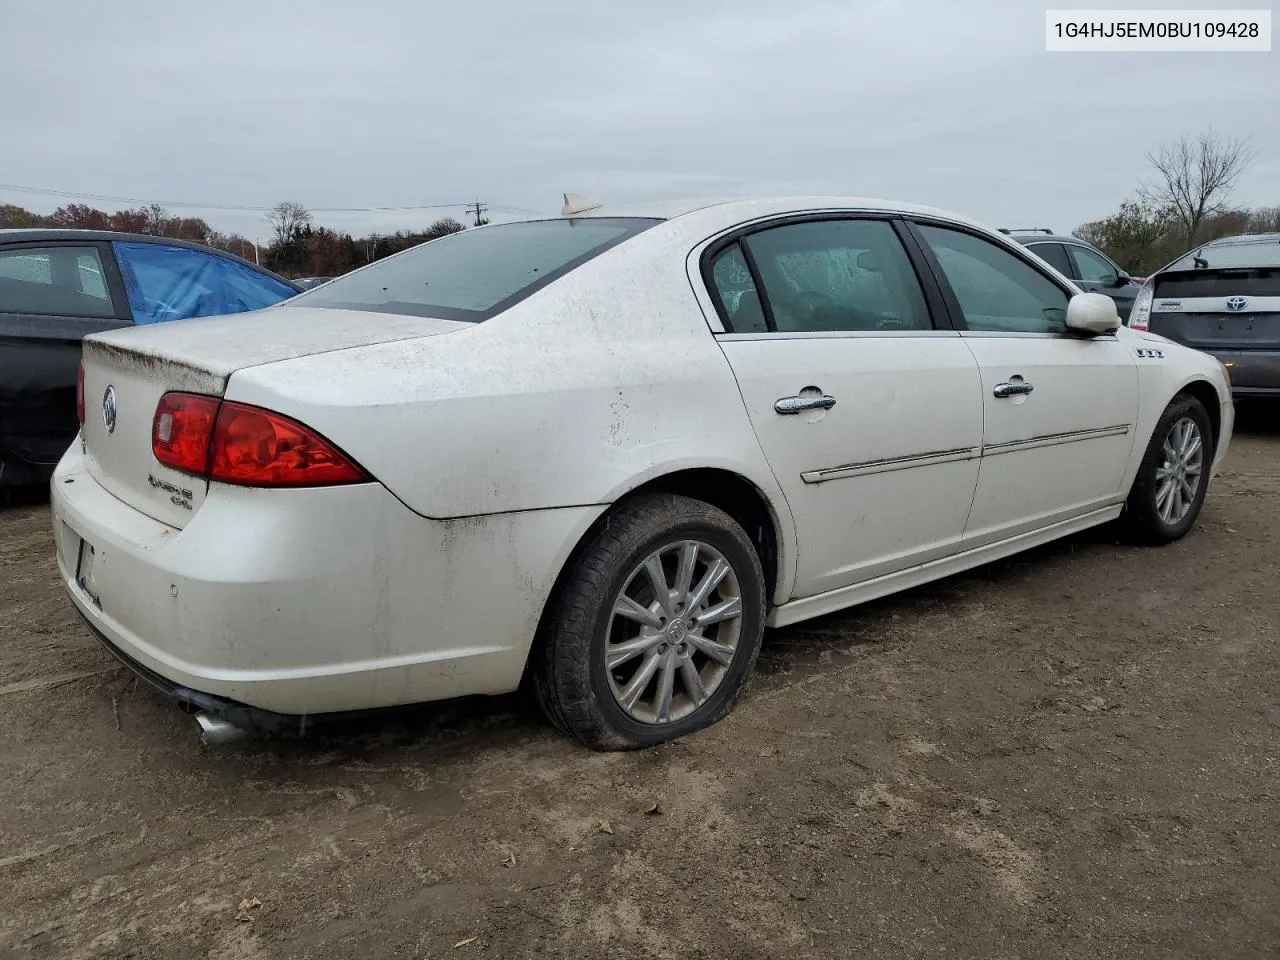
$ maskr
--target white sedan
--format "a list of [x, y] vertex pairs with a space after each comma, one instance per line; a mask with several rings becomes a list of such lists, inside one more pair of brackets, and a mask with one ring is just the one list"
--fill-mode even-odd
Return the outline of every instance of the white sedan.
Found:
[[894, 203], [823, 198], [604, 208], [568, 200], [562, 216], [476, 228], [415, 247], [260, 312], [98, 334], [84, 341], [80, 438], [64, 456], [51, 485], [60, 575], [89, 628], [110, 650], [197, 716], [211, 738], [246, 729], [302, 729], [315, 717], [477, 694], [505, 694], [527, 684], [558, 728], [595, 748], [645, 747], [709, 725], [728, 711], [750, 678], [765, 628], [793, 623], [927, 582], [1120, 517], [1145, 542], [1174, 541], [1192, 527], [1230, 438], [1234, 413], [1226, 372], [1212, 357], [1120, 325], [1110, 298], [1085, 293], [1004, 235], [942, 211]]

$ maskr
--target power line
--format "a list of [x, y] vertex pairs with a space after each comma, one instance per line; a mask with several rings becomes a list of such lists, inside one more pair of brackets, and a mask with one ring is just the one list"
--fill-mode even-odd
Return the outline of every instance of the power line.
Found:
[[473, 214], [475, 220], [474, 225], [478, 227], [486, 222], [482, 216], [484, 212], [487, 208], [487, 204], [484, 204], [477, 199], [471, 204], [467, 205], [467, 212]]
[[[50, 189], [0, 183], [0, 190], [30, 194], [52, 196], [75, 200], [91, 200], [105, 202], [148, 205], [155, 203], [168, 208], [175, 208], [263, 213], [269, 212], [273, 207], [266, 207], [236, 204], [216, 204], [187, 201], [157, 200]], [[370, 213], [461, 208], [470, 213], [477, 204], [482, 210], [489, 205], [462, 201], [450, 203], [416, 204], [396, 206], [343, 207], [307, 207], [311, 213]], [[521, 213], [537, 213], [523, 208], [506, 205], [494, 205], [496, 209]]]

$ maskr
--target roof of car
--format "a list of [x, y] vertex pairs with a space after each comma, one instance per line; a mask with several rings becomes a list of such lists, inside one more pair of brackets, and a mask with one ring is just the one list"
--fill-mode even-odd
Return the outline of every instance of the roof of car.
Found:
[[54, 228], [0, 228], [0, 245], [19, 243], [37, 243], [71, 241], [91, 241], [104, 242], [117, 241], [154, 243], [188, 248], [230, 259], [253, 268], [296, 288], [296, 284], [264, 267], [228, 251], [191, 241], [161, 236], [105, 230]]
[[1250, 234], [1225, 237], [1216, 239], [1203, 245], [1204, 246], [1242, 245], [1254, 243], [1280, 243], [1280, 233], [1268, 233], [1264, 234]]
[[0, 243], [81, 240], [107, 241], [122, 240], [133, 242], [156, 242], [172, 245], [191, 247], [204, 250], [213, 249], [196, 242], [147, 234], [141, 234], [107, 230], [56, 228], [8, 228], [0, 230]]
[[1088, 244], [1076, 237], [1051, 233], [1015, 230], [1005, 233], [1011, 238], [1023, 244], [1046, 242], [1071, 243], [1088, 246]]
[[[763, 208], [773, 212], [790, 209], [807, 211], [829, 209], [894, 212], [932, 216], [972, 224], [976, 223], [971, 218], [942, 209], [887, 199], [841, 196], [781, 196], [720, 197], [652, 200], [605, 203], [567, 215], [572, 219], [592, 217], [631, 217], [670, 220], [716, 206], [728, 219], [739, 215], [744, 221], [760, 214]], [[544, 216], [536, 219], [550, 219]]]

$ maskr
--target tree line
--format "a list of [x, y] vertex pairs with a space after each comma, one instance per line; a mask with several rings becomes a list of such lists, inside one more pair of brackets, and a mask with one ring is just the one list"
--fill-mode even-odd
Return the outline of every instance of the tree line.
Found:
[[463, 224], [451, 217], [439, 219], [420, 231], [399, 231], [389, 234], [357, 237], [323, 226], [314, 226], [312, 214], [299, 203], [281, 202], [265, 215], [274, 235], [267, 247], [256, 247], [254, 241], [240, 235], [216, 231], [203, 218], [174, 216], [159, 204], [107, 212], [85, 204], [66, 204], [46, 216], [13, 204], [0, 204], [0, 228], [32, 228], [36, 227], [103, 230], [141, 234], [193, 241], [238, 255], [287, 277], [339, 275], [422, 242], [463, 230]]
[[1106, 252], [1112, 259], [1136, 276], [1148, 275], [1197, 246], [1227, 236], [1262, 233], [1280, 233], [1280, 206], [1249, 209], [1232, 206], [1231, 199], [1237, 180], [1257, 159], [1247, 140], [1222, 137], [1211, 130], [1196, 136], [1183, 136], [1145, 155], [1151, 168], [1147, 178], [1140, 182], [1134, 195], [1122, 202], [1118, 211], [1106, 218], [1082, 224], [1072, 234]]
[[[1247, 140], [1222, 137], [1211, 130], [1195, 137], [1184, 136], [1146, 155], [1152, 170], [1132, 197], [1122, 202], [1116, 214], [1078, 226], [1072, 234], [1101, 249], [1135, 276], [1145, 276], [1198, 245], [1221, 237], [1249, 233], [1280, 233], [1280, 206], [1249, 209], [1233, 207], [1230, 200], [1237, 180], [1257, 159]], [[255, 260], [285, 276], [336, 276], [414, 245], [466, 229], [454, 218], [440, 218], [422, 230], [358, 237], [313, 223], [313, 215], [300, 203], [288, 201], [277, 204], [265, 215], [273, 233], [272, 242], [262, 250], [242, 235], [218, 233], [202, 218], [174, 216], [158, 204], [110, 213], [82, 204], [68, 204], [45, 216], [14, 205], [0, 205], [0, 227], [60, 227], [123, 231], [192, 240]]]

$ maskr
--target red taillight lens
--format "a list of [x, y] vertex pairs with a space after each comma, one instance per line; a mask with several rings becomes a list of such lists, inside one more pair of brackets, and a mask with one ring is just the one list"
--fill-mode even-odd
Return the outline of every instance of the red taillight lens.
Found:
[[310, 429], [292, 419], [258, 407], [195, 394], [166, 393], [158, 404], [153, 424], [153, 451], [158, 461], [179, 471], [230, 484], [265, 487], [305, 487], [370, 482], [370, 477], [338, 449]]
[[340, 451], [313, 431], [291, 419], [261, 408], [228, 401], [222, 403], [215, 425], [209, 472], [210, 479], [233, 484], [268, 487], [317, 486], [369, 482], [367, 474]]
[[152, 437], [153, 453], [160, 463], [188, 474], [204, 475], [208, 469], [210, 447], [219, 405], [217, 398], [185, 393], [166, 393], [159, 401], [153, 421]]
[[78, 422], [82, 428], [85, 421], [85, 402], [84, 379], [84, 364], [82, 359], [78, 366], [76, 386], [76, 406]]

